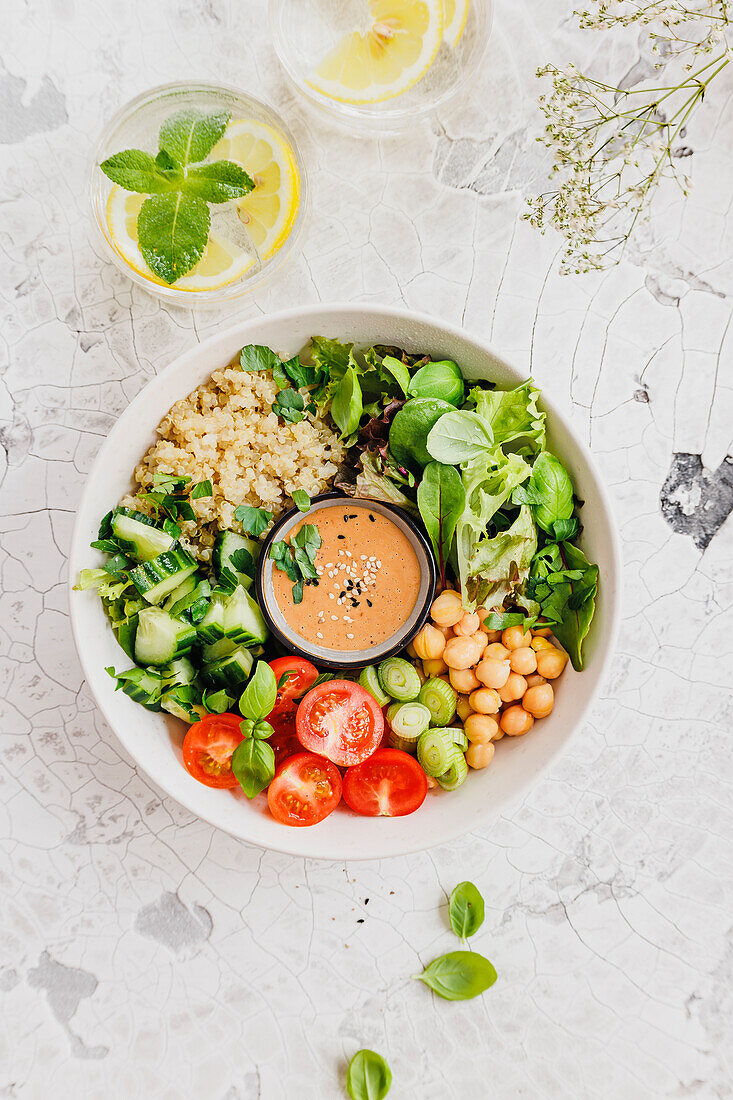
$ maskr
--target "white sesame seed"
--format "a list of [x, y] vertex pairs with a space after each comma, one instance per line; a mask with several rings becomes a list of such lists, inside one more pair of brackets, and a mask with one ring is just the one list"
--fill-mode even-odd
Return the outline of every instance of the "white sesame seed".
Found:
[[381, 568], [382, 566], [382, 561], [378, 559], [377, 558], [376, 564], [378, 568]]
[[323, 639], [323, 635], [321, 632], [317, 632], [316, 637], [319, 639]]
[[354, 638], [354, 634], [352, 633], [347, 633], [347, 639], [352, 639]]
[[365, 561], [367, 560], [366, 555], [360, 555], [360, 559], [361, 561]]
[[333, 593], [329, 593], [329, 598], [334, 599], [335, 599], [335, 594]]
[[344, 617], [344, 622], [346, 622], [350, 623], [354, 621], [350, 616], [346, 615]]
[[345, 552], [346, 556], [350, 558], [352, 557], [352, 553], [350, 551], [346, 550]]
[[338, 616], [334, 614], [331, 615], [331, 619], [332, 621], [336, 621], [338, 620]]

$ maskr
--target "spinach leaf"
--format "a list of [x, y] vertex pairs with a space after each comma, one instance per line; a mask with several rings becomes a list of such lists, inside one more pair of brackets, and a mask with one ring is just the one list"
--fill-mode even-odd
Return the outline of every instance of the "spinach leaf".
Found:
[[242, 740], [233, 752], [231, 760], [231, 769], [248, 798], [254, 798], [269, 785], [275, 773], [275, 757], [273, 749], [267, 740], [251, 737]]
[[275, 674], [267, 663], [263, 661], [258, 661], [254, 672], [240, 698], [239, 705], [241, 713], [247, 718], [257, 721], [267, 716], [272, 710], [275, 704], [277, 693], [277, 686]]
[[427, 532], [432, 544], [440, 572], [441, 582], [445, 586], [445, 567], [450, 554], [457, 523], [461, 516], [465, 505], [465, 491], [460, 475], [454, 466], [433, 461], [427, 465], [417, 491], [417, 503]]
[[[389, 432], [389, 448], [397, 463], [406, 468], [424, 467], [436, 457], [430, 453], [427, 444], [430, 432], [443, 416], [455, 412], [454, 407], [446, 401], [430, 398], [412, 398], [399, 409], [392, 420]], [[449, 465], [454, 461], [450, 458]]]
[[247, 534], [251, 534], [257, 537], [261, 535], [267, 528], [273, 517], [273, 513], [265, 509], [253, 507], [246, 505], [240, 505], [235, 508], [234, 517], [237, 522], [241, 523], [243, 531]]
[[347, 369], [342, 379], [334, 389], [330, 409], [331, 417], [339, 428], [343, 439], [357, 431], [363, 408], [362, 393], [356, 369], [352, 363]]
[[424, 982], [437, 994], [445, 999], [454, 1001], [471, 999], [481, 994], [497, 981], [497, 973], [491, 962], [478, 953], [460, 950], [448, 953], [435, 959], [421, 974], [412, 976]]
[[449, 910], [449, 918], [452, 929], [457, 936], [464, 940], [475, 933], [483, 924], [485, 913], [484, 899], [475, 885], [469, 881], [464, 881], [456, 886], [450, 895]]
[[347, 1073], [347, 1091], [351, 1100], [384, 1100], [390, 1089], [392, 1081], [392, 1075], [388, 1065], [382, 1056], [368, 1049], [362, 1049], [355, 1054], [349, 1065]]
[[488, 424], [474, 412], [463, 410], [454, 410], [443, 415], [432, 428], [427, 438], [427, 449], [431, 456], [438, 461], [451, 465], [456, 465], [471, 461], [494, 449], [493, 438]]

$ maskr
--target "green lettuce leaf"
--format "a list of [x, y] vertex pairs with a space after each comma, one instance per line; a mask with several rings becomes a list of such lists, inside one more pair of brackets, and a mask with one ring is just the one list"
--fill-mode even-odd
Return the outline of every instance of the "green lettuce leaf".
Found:
[[529, 380], [516, 388], [508, 391], [488, 390], [476, 386], [469, 392], [469, 399], [474, 402], [478, 414], [489, 423], [495, 445], [500, 446], [518, 439], [527, 444], [536, 452], [543, 451], [545, 444], [545, 424], [546, 414], [538, 408], [540, 392]]
[[419, 515], [417, 504], [404, 494], [387, 475], [382, 472], [379, 456], [369, 452], [364, 452], [360, 458], [362, 470], [357, 476], [355, 485], [353, 489], [353, 495], [381, 501], [401, 507], [415, 515]]
[[537, 534], [535, 524], [528, 506], [522, 506], [518, 517], [509, 529], [477, 543], [467, 563], [467, 572], [464, 591], [472, 605], [481, 605], [490, 608], [500, 608], [508, 596], [513, 596], [521, 586], [529, 573], [530, 564], [537, 548]]

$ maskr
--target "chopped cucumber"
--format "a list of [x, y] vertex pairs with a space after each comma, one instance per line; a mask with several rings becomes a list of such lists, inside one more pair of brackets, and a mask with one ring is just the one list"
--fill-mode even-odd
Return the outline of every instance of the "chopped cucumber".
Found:
[[258, 605], [248, 594], [240, 584], [231, 593], [219, 588], [213, 591], [210, 604], [206, 614], [198, 626], [199, 638], [205, 644], [212, 644], [226, 638], [236, 643], [248, 646], [264, 642], [269, 634]]
[[134, 701], [153, 711], [159, 711], [162, 688], [162, 678], [156, 671], [137, 667], [116, 675], [113, 668], [109, 667], [105, 670], [116, 679], [116, 690], [121, 689]]
[[165, 551], [154, 558], [143, 562], [131, 570], [129, 576], [140, 594], [149, 604], [158, 604], [184, 581], [196, 571], [197, 564], [193, 557], [178, 544], [174, 544], [170, 549]]
[[111, 532], [118, 544], [140, 562], [151, 560], [172, 547], [174, 540], [172, 536], [158, 528], [154, 520], [140, 512], [119, 506], [113, 513], [111, 520]]
[[214, 643], [209, 645], [202, 646], [202, 656], [205, 664], [209, 664], [231, 654], [237, 648], [236, 644], [227, 638], [224, 638]]
[[201, 704], [201, 699], [198, 690], [191, 685], [177, 685], [164, 693], [161, 702], [162, 709], [189, 724], [196, 722], [203, 718], [207, 713]]
[[189, 657], [184, 656], [174, 660], [168, 665], [160, 669], [164, 684], [172, 687], [177, 685], [184, 686], [193, 684], [197, 675], [195, 667]]
[[172, 591], [163, 604], [163, 609], [174, 614], [173, 608], [176, 603], [182, 600], [186, 596], [191, 594], [196, 589], [199, 579], [198, 574], [192, 574], [186, 578]]
[[232, 591], [239, 585], [247, 589], [253, 582], [256, 561], [259, 554], [260, 543], [231, 531], [224, 531], [219, 534], [215, 542], [212, 558], [212, 563], [221, 587]]
[[205, 665], [202, 670], [202, 677], [213, 686], [236, 691], [246, 683], [251, 672], [254, 660], [250, 650], [238, 647], [231, 653], [218, 660]]
[[[182, 618], [193, 623], [198, 623], [203, 619], [208, 609], [211, 593], [211, 585], [207, 579], [198, 581], [194, 589], [175, 601], [170, 609], [170, 613], [176, 617]], [[197, 575], [193, 575], [195, 580]], [[173, 596], [177, 595], [174, 591]]]
[[135, 660], [140, 665], [148, 665], [159, 666], [167, 664], [190, 650], [197, 637], [196, 629], [193, 625], [174, 618], [161, 608], [152, 607], [144, 609], [139, 613], [137, 633], [135, 639]]

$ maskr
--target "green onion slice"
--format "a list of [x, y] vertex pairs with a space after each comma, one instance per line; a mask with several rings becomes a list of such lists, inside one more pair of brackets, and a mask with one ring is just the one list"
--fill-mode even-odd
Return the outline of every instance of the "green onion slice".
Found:
[[378, 673], [379, 681], [384, 691], [399, 702], [407, 702], [417, 699], [421, 686], [420, 676], [414, 666], [407, 660], [397, 657], [391, 657], [379, 664]]
[[456, 712], [457, 694], [451, 685], [443, 680], [433, 676], [421, 687], [418, 697], [419, 702], [429, 709], [431, 715], [430, 724], [437, 727], [445, 727], [451, 722]]

